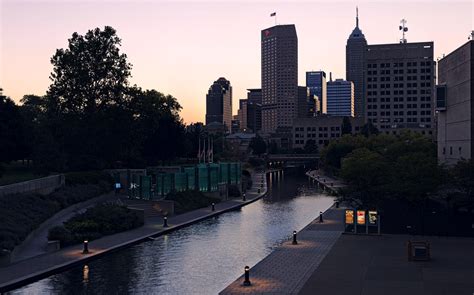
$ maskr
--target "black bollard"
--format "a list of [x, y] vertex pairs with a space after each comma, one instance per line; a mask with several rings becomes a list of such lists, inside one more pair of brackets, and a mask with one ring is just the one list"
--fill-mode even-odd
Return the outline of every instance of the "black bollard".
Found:
[[168, 225], [167, 216], [163, 217], [163, 227], [168, 227]]
[[335, 203], [335, 207], [338, 208], [339, 208], [339, 201], [336, 201]]
[[246, 201], [246, 194], [244, 193], [242, 194], [243, 200], [244, 201]]
[[292, 244], [294, 245], [298, 244], [297, 241], [297, 232], [295, 231], [293, 231], [293, 239]]
[[212, 203], [212, 211], [215, 211], [215, 203]]
[[246, 286], [250, 286], [251, 284], [249, 277], [249, 266], [245, 266], [244, 271], [244, 280], [243, 285]]
[[89, 254], [88, 245], [88, 240], [84, 240], [83, 245], [83, 249], [82, 254]]
[[319, 222], [322, 223], [323, 223], [323, 214], [321, 211], [319, 217]]
[[258, 189], [258, 193], [260, 194], [260, 189]]

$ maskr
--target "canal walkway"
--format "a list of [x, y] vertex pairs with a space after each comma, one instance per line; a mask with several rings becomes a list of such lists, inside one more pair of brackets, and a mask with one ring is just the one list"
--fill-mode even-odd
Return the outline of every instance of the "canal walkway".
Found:
[[319, 218], [315, 219], [297, 234], [297, 245], [293, 245], [291, 241], [286, 242], [257, 264], [250, 269], [250, 276], [251, 286], [243, 286], [243, 276], [239, 278], [222, 291], [220, 295], [239, 294], [297, 294], [302, 288], [308, 279], [314, 272], [340, 237], [344, 229], [343, 223], [342, 225], [344, 209], [332, 207], [323, 214], [323, 223], [319, 223]]
[[336, 178], [325, 175], [322, 170], [311, 170], [307, 172], [306, 171], [306, 175], [318, 183], [318, 186], [321, 186], [324, 190], [328, 190], [336, 194], [337, 194], [339, 190], [344, 188], [347, 186], [343, 181]]
[[246, 194], [246, 201], [239, 199], [230, 200], [216, 204], [214, 212], [209, 207], [174, 216], [168, 218], [168, 227], [163, 227], [163, 221], [161, 217], [154, 217], [147, 219], [144, 226], [136, 229], [108, 236], [89, 242], [89, 254], [82, 254], [82, 245], [71, 246], [55, 252], [42, 255], [23, 260], [2, 268], [0, 268], [0, 293], [14, 289], [40, 279], [65, 270], [71, 267], [85, 263], [91, 260], [96, 259], [108, 253], [119, 250], [157, 236], [166, 234], [178, 229], [200, 221], [229, 211], [238, 209], [263, 197], [267, 191], [267, 187], [265, 173], [254, 173], [252, 176], [253, 186]]

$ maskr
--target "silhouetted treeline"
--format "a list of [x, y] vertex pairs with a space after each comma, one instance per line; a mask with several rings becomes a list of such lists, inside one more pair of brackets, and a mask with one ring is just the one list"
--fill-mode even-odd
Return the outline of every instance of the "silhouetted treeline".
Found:
[[24, 159], [31, 159], [34, 167], [44, 171], [88, 170], [115, 167], [142, 167], [146, 165], [153, 165], [182, 156], [196, 156], [195, 146], [197, 142], [196, 133], [201, 131], [191, 127], [188, 134], [179, 114], [181, 106], [173, 96], [163, 94], [155, 90], [142, 90], [139, 86], [129, 84], [132, 67], [125, 54], [120, 52], [121, 41], [112, 27], [106, 27], [102, 30], [98, 28], [88, 31], [84, 36], [74, 33], [66, 49], [58, 49], [51, 59], [53, 70], [50, 76], [52, 82], [45, 96], [25, 95], [18, 106], [12, 100], [0, 94], [0, 162]]

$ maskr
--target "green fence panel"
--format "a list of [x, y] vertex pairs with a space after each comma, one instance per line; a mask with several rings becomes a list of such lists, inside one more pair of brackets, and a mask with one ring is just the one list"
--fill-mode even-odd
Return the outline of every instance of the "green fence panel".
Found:
[[178, 173], [174, 173], [174, 190], [176, 190], [178, 192], [186, 191], [188, 189], [187, 184], [187, 174], [184, 172], [176, 172]]
[[196, 182], [196, 177], [195, 172], [196, 174], [196, 168], [194, 167], [187, 167], [183, 169], [187, 176], [187, 187], [189, 190], [193, 190], [197, 187], [195, 186]]
[[209, 181], [208, 168], [206, 164], [200, 164], [197, 166], [198, 172], [198, 179], [199, 191], [206, 192], [209, 190]]

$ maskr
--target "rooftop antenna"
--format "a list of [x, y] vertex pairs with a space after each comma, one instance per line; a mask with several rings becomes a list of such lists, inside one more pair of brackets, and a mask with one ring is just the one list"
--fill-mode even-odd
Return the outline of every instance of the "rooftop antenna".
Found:
[[400, 39], [400, 43], [407, 43], [407, 39], [405, 38], [405, 34], [408, 30], [408, 29], [407, 25], [406, 27], [407, 21], [408, 20], [402, 19], [400, 22], [399, 30], [402, 31], [402, 39]]
[[356, 6], [356, 26], [358, 29], [359, 25], [358, 10], [358, 6]]

